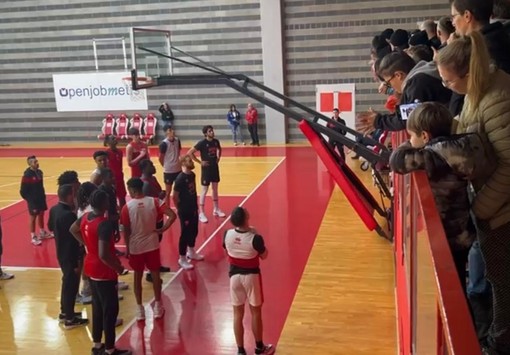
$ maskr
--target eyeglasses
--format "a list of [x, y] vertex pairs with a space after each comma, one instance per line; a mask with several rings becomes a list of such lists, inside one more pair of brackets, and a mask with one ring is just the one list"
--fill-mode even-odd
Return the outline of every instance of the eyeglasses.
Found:
[[389, 88], [391, 88], [392, 87], [391, 82], [394, 78], [395, 78], [396, 74], [395, 72], [389, 79], [384, 81], [384, 84]]

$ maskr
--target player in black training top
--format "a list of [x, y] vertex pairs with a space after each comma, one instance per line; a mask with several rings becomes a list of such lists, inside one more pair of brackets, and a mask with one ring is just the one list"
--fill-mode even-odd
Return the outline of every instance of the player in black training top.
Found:
[[196, 186], [196, 178], [194, 172], [192, 171], [195, 167], [193, 161], [189, 155], [180, 158], [182, 168], [182, 172], [178, 175], [175, 181], [174, 186], [173, 200], [178, 212], [181, 228], [181, 234], [179, 242], [179, 253], [180, 257], [178, 262], [181, 267], [186, 270], [194, 268], [193, 266], [187, 259], [200, 261], [204, 259], [202, 255], [195, 252], [195, 242], [198, 232], [198, 210]]
[[[203, 127], [202, 131], [205, 137], [205, 138], [197, 143], [188, 153], [192, 160], [201, 165], [202, 169], [201, 176], [201, 182], [202, 188], [200, 197], [199, 212], [200, 210], [199, 219], [203, 224], [208, 222], [204, 209], [205, 199], [210, 184], [212, 184], [212, 194], [214, 207], [213, 211], [213, 215], [221, 218], [225, 218], [225, 213], [220, 210], [218, 202], [218, 183], [220, 182], [219, 165], [222, 149], [219, 141], [215, 137], [213, 126], [208, 125]], [[196, 151], [200, 152], [200, 161], [195, 155]]]
[[[30, 219], [29, 223], [31, 236], [31, 241], [33, 245], [41, 245], [42, 243], [41, 239], [49, 238], [53, 236], [44, 229], [44, 214], [47, 209], [46, 196], [43, 181], [43, 173], [39, 168], [39, 163], [37, 157], [32, 155], [27, 158], [27, 163], [29, 167], [25, 170], [21, 181], [20, 192], [21, 197], [27, 202]], [[35, 232], [36, 226], [36, 219], [39, 226], [39, 236], [37, 236]]]

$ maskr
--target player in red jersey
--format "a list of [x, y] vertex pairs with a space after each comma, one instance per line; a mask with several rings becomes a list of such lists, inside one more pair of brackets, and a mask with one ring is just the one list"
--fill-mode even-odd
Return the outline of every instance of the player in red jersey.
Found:
[[[84, 263], [84, 272], [89, 277], [92, 291], [92, 336], [94, 344], [92, 354], [132, 355], [132, 351], [126, 350], [115, 349], [115, 328], [119, 310], [118, 291], [117, 287], [118, 281], [118, 275], [124, 273], [124, 268], [115, 253], [114, 231], [111, 223], [105, 215], [109, 207], [108, 193], [100, 190], [95, 190], [90, 197], [92, 212], [87, 212], [71, 226], [70, 230], [73, 235], [80, 243], [85, 245], [86, 252]], [[105, 344], [100, 343], [104, 332]]]
[[121, 150], [117, 148], [118, 142], [115, 136], [109, 135], [105, 138], [104, 145], [108, 147], [106, 151], [108, 155], [108, 166], [111, 170], [113, 174], [114, 178], [114, 182], [116, 194], [120, 209], [126, 204], [126, 197], [127, 193], [124, 181], [123, 166], [123, 154]]
[[126, 147], [126, 156], [128, 165], [131, 167], [131, 177], [142, 177], [142, 172], [139, 166], [140, 161], [147, 159], [150, 159], [148, 148], [146, 144], [140, 138], [140, 134], [139, 130], [135, 128], [131, 128], [128, 132], [132, 140]]

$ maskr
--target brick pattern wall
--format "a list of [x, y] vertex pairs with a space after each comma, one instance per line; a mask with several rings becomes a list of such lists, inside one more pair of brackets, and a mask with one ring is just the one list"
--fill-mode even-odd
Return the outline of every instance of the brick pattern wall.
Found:
[[[244, 73], [262, 82], [262, 59], [259, 0], [170, 0], [163, 2], [156, 0], [124, 0], [120, 1], [80, 0], [63, 1], [11, 0], [1, 2], [0, 36], [0, 128], [4, 134], [0, 136], [0, 142], [71, 140], [95, 140], [105, 112], [57, 113], [52, 84], [52, 74], [94, 71], [92, 38], [128, 37], [130, 27], [163, 26], [171, 30], [173, 44], [227, 71]], [[283, 4], [286, 94], [308, 106], [315, 108], [315, 85], [353, 82], [357, 85], [356, 110], [381, 107], [384, 99], [378, 95], [368, 68], [369, 46], [372, 36], [388, 27], [410, 29], [416, 28], [416, 23], [427, 18], [436, 18], [449, 13], [447, 0], [359, 0], [281, 0]], [[225, 86], [211, 87], [162, 87], [149, 90], [149, 110], [155, 112], [163, 100], [169, 102], [174, 110], [179, 136], [184, 140], [193, 140], [200, 137], [200, 129], [205, 123], [214, 125], [220, 139], [230, 139], [230, 133], [225, 118], [229, 105], [234, 102], [243, 114], [246, 106], [251, 100]], [[119, 42], [108, 46], [100, 46], [100, 71], [122, 70], [123, 64], [122, 51]], [[289, 120], [289, 141], [298, 141], [304, 139], [294, 122]], [[260, 136], [264, 137], [264, 111], [262, 105], [257, 105], [261, 118]], [[184, 69], [199, 73], [198, 69]], [[177, 70], [185, 70], [177, 64]]]
[[[117, 1], [83, 0], [60, 1], [56, 0], [38, 1], [11, 0], [0, 2], [0, 11], [3, 15], [0, 21], [0, 71], [0, 129], [3, 133], [0, 137], [0, 141], [9, 142], [32, 140], [44, 141], [63, 140], [95, 140], [100, 128], [100, 123], [106, 112], [56, 112], [51, 74], [60, 73], [95, 72], [92, 44], [92, 38], [126, 37], [129, 51], [129, 27], [164, 26], [172, 31], [172, 41], [174, 45], [227, 71], [242, 72], [262, 81], [262, 54], [260, 32], [260, 9], [258, 0], [177, 0], [162, 2], [158, 0], [127, 0]], [[249, 99], [226, 87], [214, 87], [164, 87], [151, 89], [148, 93], [150, 111], [155, 112], [163, 101], [169, 102], [174, 111], [179, 135], [183, 140], [194, 140], [200, 138], [202, 125], [213, 124], [220, 139], [231, 139], [225, 116], [231, 103], [236, 104], [243, 115]], [[123, 69], [123, 60], [120, 42], [99, 46], [99, 63], [101, 71], [117, 71]], [[259, 112], [262, 120], [261, 135], [264, 136], [264, 109], [259, 105]], [[135, 112], [125, 112], [131, 116]]]
[[[438, 19], [449, 14], [448, 0], [362, 0], [358, 1], [342, 0], [284, 0], [284, 28], [286, 60], [286, 87], [288, 96], [310, 107], [315, 109], [315, 84], [331, 84], [356, 83], [356, 110], [361, 111], [370, 108], [381, 108], [385, 99], [377, 93], [377, 84], [374, 83], [368, 66], [370, 45], [372, 37], [387, 28], [411, 30], [417, 28], [417, 22], [430, 18]], [[302, 134], [292, 120], [289, 124], [289, 141], [301, 140]]]

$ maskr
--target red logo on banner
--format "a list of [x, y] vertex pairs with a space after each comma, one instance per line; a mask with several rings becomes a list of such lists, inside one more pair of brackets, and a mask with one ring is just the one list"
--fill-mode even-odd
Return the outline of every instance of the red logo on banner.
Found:
[[[320, 112], [331, 112], [336, 107], [339, 109], [340, 113], [345, 112], [352, 112], [353, 108], [352, 101], [352, 92], [336, 92], [338, 93], [330, 92], [324, 92], [320, 94]], [[337, 104], [335, 107], [335, 93], [337, 96]]]

